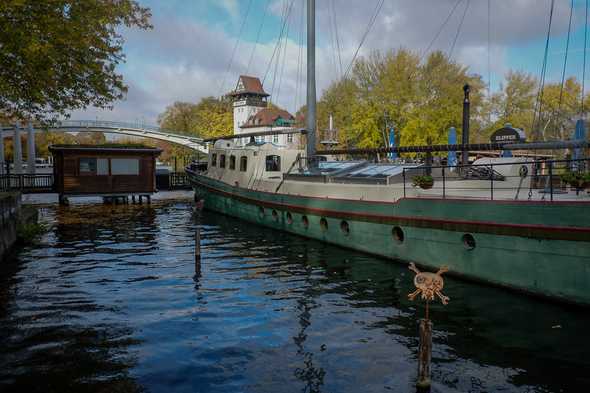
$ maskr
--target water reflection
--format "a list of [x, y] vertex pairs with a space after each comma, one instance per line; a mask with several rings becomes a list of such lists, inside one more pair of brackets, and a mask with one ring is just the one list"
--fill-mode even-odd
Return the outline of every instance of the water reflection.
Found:
[[[353, 392], [412, 391], [416, 369], [416, 318], [424, 313], [419, 303], [405, 300], [412, 287], [412, 274], [402, 265], [261, 228], [231, 218], [205, 212], [198, 220], [189, 202], [172, 201], [140, 206], [77, 205], [66, 208], [44, 208], [41, 216], [54, 226], [39, 246], [23, 251], [15, 262], [0, 267], [0, 391], [137, 391], [143, 389], [152, 392]], [[507, 391], [534, 392], [583, 391], [588, 382], [580, 371], [589, 369], [587, 331], [590, 319], [584, 312], [536, 301], [501, 290], [477, 286], [447, 277], [445, 288], [452, 300], [449, 306], [434, 305], [431, 312], [435, 323], [433, 365], [434, 392], [494, 392]], [[196, 225], [201, 225], [202, 258], [200, 267], [195, 265], [194, 240]]]

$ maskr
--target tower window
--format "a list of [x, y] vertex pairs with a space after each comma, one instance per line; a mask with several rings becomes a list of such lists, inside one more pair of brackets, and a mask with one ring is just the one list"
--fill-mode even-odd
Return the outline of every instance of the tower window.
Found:
[[235, 170], [236, 162], [236, 157], [234, 155], [230, 155], [229, 164], [229, 169], [231, 170]]
[[225, 168], [225, 166], [226, 156], [224, 155], [220, 155], [219, 166], [221, 168]]

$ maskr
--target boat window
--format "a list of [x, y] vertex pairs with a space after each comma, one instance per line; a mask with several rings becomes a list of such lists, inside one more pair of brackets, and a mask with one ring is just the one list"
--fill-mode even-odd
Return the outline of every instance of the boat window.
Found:
[[213, 167], [217, 166], [217, 154], [213, 153], [215, 154], [212, 154], [211, 159], [211, 166]]
[[97, 159], [95, 158], [80, 158], [79, 161], [79, 171], [80, 175], [94, 175], [96, 174], [97, 164]]
[[293, 141], [293, 134], [287, 134], [287, 141], [288, 143], [292, 143]]
[[276, 133], [274, 136], [273, 134], [273, 143], [277, 144], [279, 141], [279, 137]]
[[242, 156], [240, 159], [240, 171], [244, 172], [247, 171], [247, 158], [246, 156]]
[[229, 165], [229, 169], [231, 170], [235, 170], [236, 164], [236, 157], [233, 155], [230, 156]]
[[276, 155], [268, 155], [270, 156], [266, 156], [266, 171], [269, 172], [274, 172], [281, 171], [281, 169], [280, 156]]
[[222, 154], [223, 155], [220, 155], [219, 163], [219, 167], [221, 168], [225, 168], [225, 160], [226, 156]]

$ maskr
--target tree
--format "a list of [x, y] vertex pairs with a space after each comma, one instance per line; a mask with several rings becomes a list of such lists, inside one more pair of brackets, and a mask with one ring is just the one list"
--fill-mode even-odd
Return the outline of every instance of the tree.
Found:
[[537, 94], [537, 80], [530, 74], [518, 71], [509, 71], [505, 76], [505, 82], [500, 84], [500, 91], [492, 96], [490, 104], [493, 118], [494, 116], [495, 122], [488, 132], [491, 132], [507, 123], [515, 127], [523, 129], [530, 129], [532, 126], [535, 108], [535, 102]]
[[482, 93], [484, 85], [479, 75], [469, 74], [467, 68], [451, 60], [441, 52], [433, 52], [422, 64], [418, 55], [408, 50], [401, 49], [384, 53], [373, 52], [366, 58], [361, 58], [356, 62], [350, 79], [336, 81], [323, 93], [318, 106], [319, 123], [320, 129], [327, 128], [326, 123], [330, 113], [334, 115], [339, 133], [340, 142], [347, 147], [370, 148], [384, 146], [386, 137], [385, 133], [386, 120], [393, 123], [401, 135], [401, 145], [428, 144], [446, 143], [449, 126], [456, 126], [460, 132], [462, 115], [463, 85], [468, 82], [471, 87], [471, 109], [472, 117], [471, 130], [477, 136], [485, 123], [482, 109], [484, 98]]
[[90, 105], [101, 108], [110, 108], [113, 101], [123, 98], [127, 90], [121, 75], [116, 72], [116, 66], [125, 59], [122, 46], [124, 41], [120, 31], [123, 26], [145, 29], [152, 28], [148, 21], [151, 15], [149, 9], [142, 7], [134, 0], [2, 0], [0, 4], [0, 90], [0, 109], [9, 117], [47, 122], [61, 116], [67, 117], [69, 111], [84, 108]]
[[196, 129], [197, 104], [177, 101], [165, 109], [165, 111], [158, 116], [158, 123], [161, 128], [177, 132], [178, 133], [188, 135], [198, 135], [200, 131]]
[[213, 97], [204, 97], [199, 103], [195, 104], [184, 102], [177, 102], [167, 107], [165, 111], [158, 116], [158, 122], [161, 128], [193, 136], [204, 137], [218, 136], [231, 134], [233, 125], [232, 108], [230, 101]]

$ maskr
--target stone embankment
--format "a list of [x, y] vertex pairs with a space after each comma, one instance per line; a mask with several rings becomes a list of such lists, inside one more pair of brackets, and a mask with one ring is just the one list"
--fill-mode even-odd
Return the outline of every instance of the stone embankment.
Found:
[[14, 192], [0, 192], [0, 261], [3, 261], [6, 256], [18, 239], [18, 231], [19, 225], [25, 225], [37, 222], [37, 212], [35, 209], [23, 208], [21, 205], [21, 194]]

